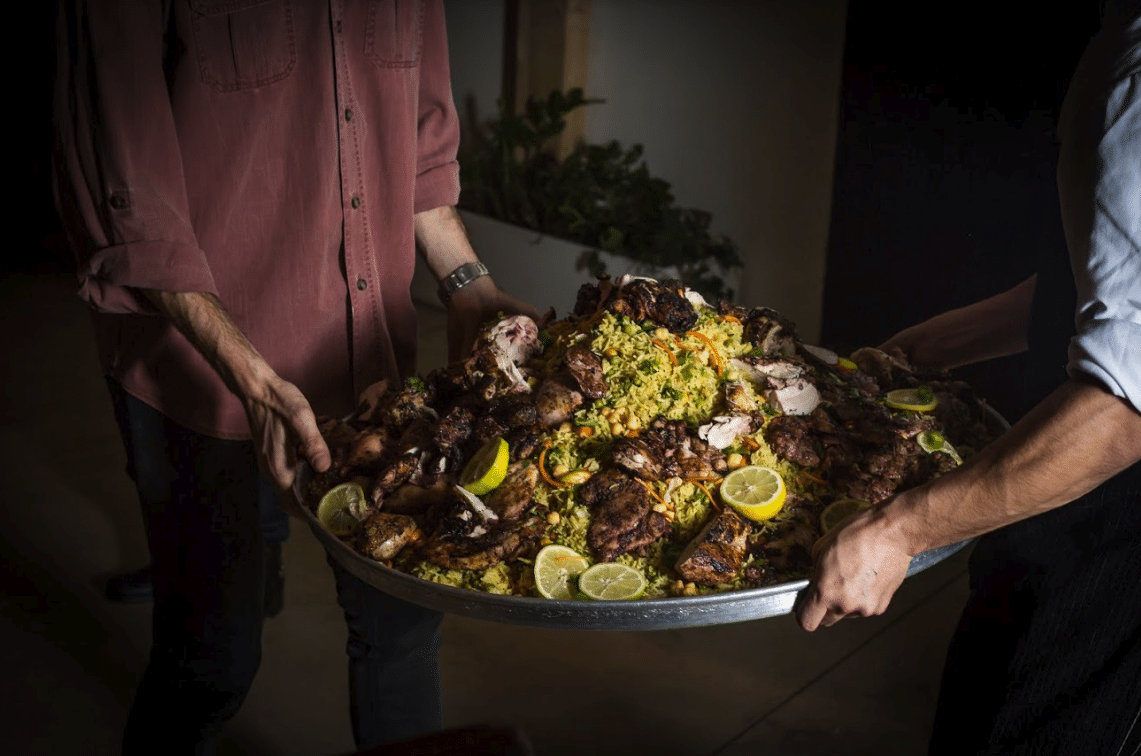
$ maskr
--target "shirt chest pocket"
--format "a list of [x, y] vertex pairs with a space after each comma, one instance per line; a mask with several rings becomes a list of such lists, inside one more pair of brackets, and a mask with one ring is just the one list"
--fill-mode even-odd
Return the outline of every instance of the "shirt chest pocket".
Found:
[[377, 65], [384, 68], [408, 68], [417, 66], [421, 55], [423, 11], [423, 0], [369, 0], [366, 30], [366, 55]]
[[203, 81], [217, 92], [232, 92], [263, 87], [288, 77], [296, 65], [297, 54], [290, 0], [189, 0], [198, 65]]

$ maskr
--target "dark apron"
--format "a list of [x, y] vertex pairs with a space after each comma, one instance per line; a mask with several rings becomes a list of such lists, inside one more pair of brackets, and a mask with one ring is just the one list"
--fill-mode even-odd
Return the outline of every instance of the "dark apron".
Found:
[[[1141, 746], [1141, 560], [1141, 462], [1072, 503], [990, 533], [978, 540], [970, 561], [970, 597], [949, 651], [930, 751], [931, 755], [1014, 754], [1087, 754], [1133, 756]], [[1066, 348], [1074, 332], [1075, 288], [1064, 247], [1041, 262], [1035, 293], [1026, 397], [1032, 406], [1065, 381]]]

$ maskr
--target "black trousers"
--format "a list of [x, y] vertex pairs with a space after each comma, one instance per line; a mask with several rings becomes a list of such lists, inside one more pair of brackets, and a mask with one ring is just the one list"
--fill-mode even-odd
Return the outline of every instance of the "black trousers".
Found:
[[1078, 501], [982, 537], [970, 559], [971, 594], [948, 653], [930, 751], [931, 756], [972, 756], [976, 754], [1084, 756], [1136, 756], [1141, 750], [1141, 466], [1136, 464]]
[[[261, 662], [264, 591], [263, 530], [259, 507], [278, 506], [271, 483], [258, 474], [252, 443], [208, 438], [178, 425], [109, 381], [113, 404], [127, 452], [128, 469], [138, 488], [151, 555], [155, 597], [151, 654], [128, 717], [123, 744], [124, 754], [210, 754], [218, 731], [239, 711]], [[338, 599], [347, 620], [351, 719], [356, 742], [362, 749], [441, 729], [439, 649], [442, 614], [387, 596], [334, 565]]]

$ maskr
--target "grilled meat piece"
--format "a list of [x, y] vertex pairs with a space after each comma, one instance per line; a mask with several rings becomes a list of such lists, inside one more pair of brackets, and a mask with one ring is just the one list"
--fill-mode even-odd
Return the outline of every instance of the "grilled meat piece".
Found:
[[397, 457], [384, 466], [371, 485], [367, 496], [373, 506], [380, 506], [387, 495], [409, 480], [420, 465], [420, 456], [415, 454], [404, 454]]
[[535, 399], [539, 422], [546, 427], [554, 427], [569, 419], [574, 411], [584, 403], [584, 396], [570, 384], [569, 376], [560, 373], [543, 381], [536, 390]]
[[818, 517], [809, 510], [805, 503], [793, 497], [771, 531], [763, 534], [753, 545], [753, 550], [766, 560], [773, 568], [786, 574], [790, 572], [807, 572], [812, 566], [811, 548], [819, 536]]
[[484, 497], [484, 502], [501, 520], [516, 520], [531, 503], [539, 477], [537, 465], [516, 462], [510, 466], [503, 482]]
[[737, 577], [746, 554], [748, 544], [747, 539], [752, 530], [751, 526], [732, 510], [726, 509], [712, 519], [685, 549], [674, 567], [685, 580], [705, 586], [713, 586], [729, 582]]
[[755, 429], [757, 421], [752, 415], [742, 414], [744, 415], [720, 416], [714, 417], [711, 423], [698, 427], [698, 437], [715, 449], [724, 449], [733, 444], [738, 437], [749, 434]]
[[611, 448], [612, 461], [618, 466], [630, 473], [644, 480], [651, 481], [657, 481], [667, 477], [663, 474], [665, 463], [660, 449], [653, 446], [643, 438], [622, 437], [615, 440]]
[[[454, 516], [445, 519], [426, 545], [422, 553], [426, 560], [449, 569], [461, 569], [482, 570], [515, 558], [538, 542], [546, 530], [545, 510], [538, 509], [535, 515], [516, 521], [486, 520], [479, 523], [475, 528], [465, 528], [468, 523]], [[479, 519], [472, 516], [469, 509], [469, 520]]]
[[538, 420], [538, 412], [533, 396], [525, 397], [511, 397], [492, 405], [492, 414], [508, 428], [516, 428], [534, 425]]
[[603, 372], [602, 360], [587, 347], [580, 345], [573, 345], [567, 349], [564, 355], [564, 362], [577, 387], [586, 398], [597, 399], [606, 395], [609, 388]]
[[726, 410], [728, 414], [748, 414], [756, 412], [759, 408], [755, 399], [748, 393], [746, 384], [740, 381], [727, 381], [723, 387]]
[[697, 322], [698, 314], [692, 303], [685, 297], [682, 285], [677, 280], [665, 280], [658, 282], [646, 279], [638, 279], [622, 284], [606, 307], [616, 314], [626, 316], [636, 321], [650, 320], [673, 333], [682, 333], [690, 329]]
[[624, 553], [634, 553], [670, 532], [670, 521], [663, 515], [652, 510], [653, 499], [643, 485], [617, 469], [609, 468], [595, 475], [579, 489], [580, 500], [594, 513], [587, 538], [588, 543], [602, 561], [612, 561]]
[[820, 444], [812, 433], [809, 420], [801, 416], [785, 416], [772, 417], [765, 429], [764, 435], [767, 442], [777, 456], [806, 467], [814, 468], [820, 464]]
[[446, 449], [462, 446], [471, 435], [474, 418], [472, 411], [461, 405], [453, 408], [437, 423], [432, 442], [440, 449]]
[[513, 462], [529, 458], [535, 453], [541, 439], [541, 435], [546, 429], [538, 426], [516, 428], [508, 432], [504, 439], [508, 441], [510, 452], [510, 458]]
[[357, 545], [358, 550], [379, 561], [388, 561], [397, 555], [405, 546], [421, 537], [421, 532], [415, 520], [409, 516], [384, 512], [376, 512], [365, 519], [358, 528]]
[[446, 501], [451, 484], [438, 477], [428, 485], [419, 485], [409, 482], [399, 486], [384, 498], [383, 505], [383, 511], [392, 514], [417, 515], [428, 511], [434, 507], [442, 504]]
[[351, 469], [373, 469], [376, 465], [380, 464], [387, 446], [391, 444], [390, 434], [383, 428], [374, 426], [358, 432], [350, 442], [348, 455], [345, 459], [345, 465]]
[[472, 431], [471, 438], [478, 443], [482, 444], [493, 438], [501, 436], [505, 436], [508, 430], [507, 426], [495, 416], [487, 414], [483, 414], [476, 418]]
[[759, 348], [766, 355], [795, 355], [795, 342], [797, 338], [794, 324], [772, 309], [764, 307], [759, 307], [751, 309], [743, 323], [743, 338]]

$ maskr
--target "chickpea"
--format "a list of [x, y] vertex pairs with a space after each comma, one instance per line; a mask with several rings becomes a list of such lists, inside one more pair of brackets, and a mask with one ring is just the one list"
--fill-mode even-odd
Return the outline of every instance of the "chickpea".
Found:
[[606, 358], [612, 358], [618, 355], [618, 350], [612, 347], [606, 349], [603, 354]]
[[693, 596], [697, 595], [697, 590], [696, 585], [692, 582], [690, 582], [685, 585], [683, 593], [687, 596]]
[[654, 338], [661, 340], [666, 340], [671, 338], [671, 334], [668, 329], [662, 327], [656, 328], [653, 334]]
[[660, 502], [654, 504], [652, 508], [655, 512], [661, 513], [665, 513], [667, 510], [666, 504]]
[[634, 431], [640, 430], [642, 426], [642, 422], [637, 415], [632, 415], [626, 420], [626, 425], [629, 430]]
[[561, 518], [558, 512], [551, 511], [547, 517], [547, 521], [550, 525], [554, 526], [559, 524]]
[[571, 433], [573, 428], [573, 427], [569, 421], [565, 421], [559, 426], [558, 433]]
[[745, 459], [740, 453], [733, 453], [727, 456], [726, 462], [729, 468], [734, 470], [744, 466], [745, 464]]
[[564, 464], [557, 464], [551, 469], [551, 473], [555, 478], [559, 478], [562, 476], [567, 474], [570, 470], [570, 468]]
[[625, 433], [625, 428], [623, 424], [619, 422], [612, 422], [610, 428], [611, 434], [616, 437], [621, 436]]

